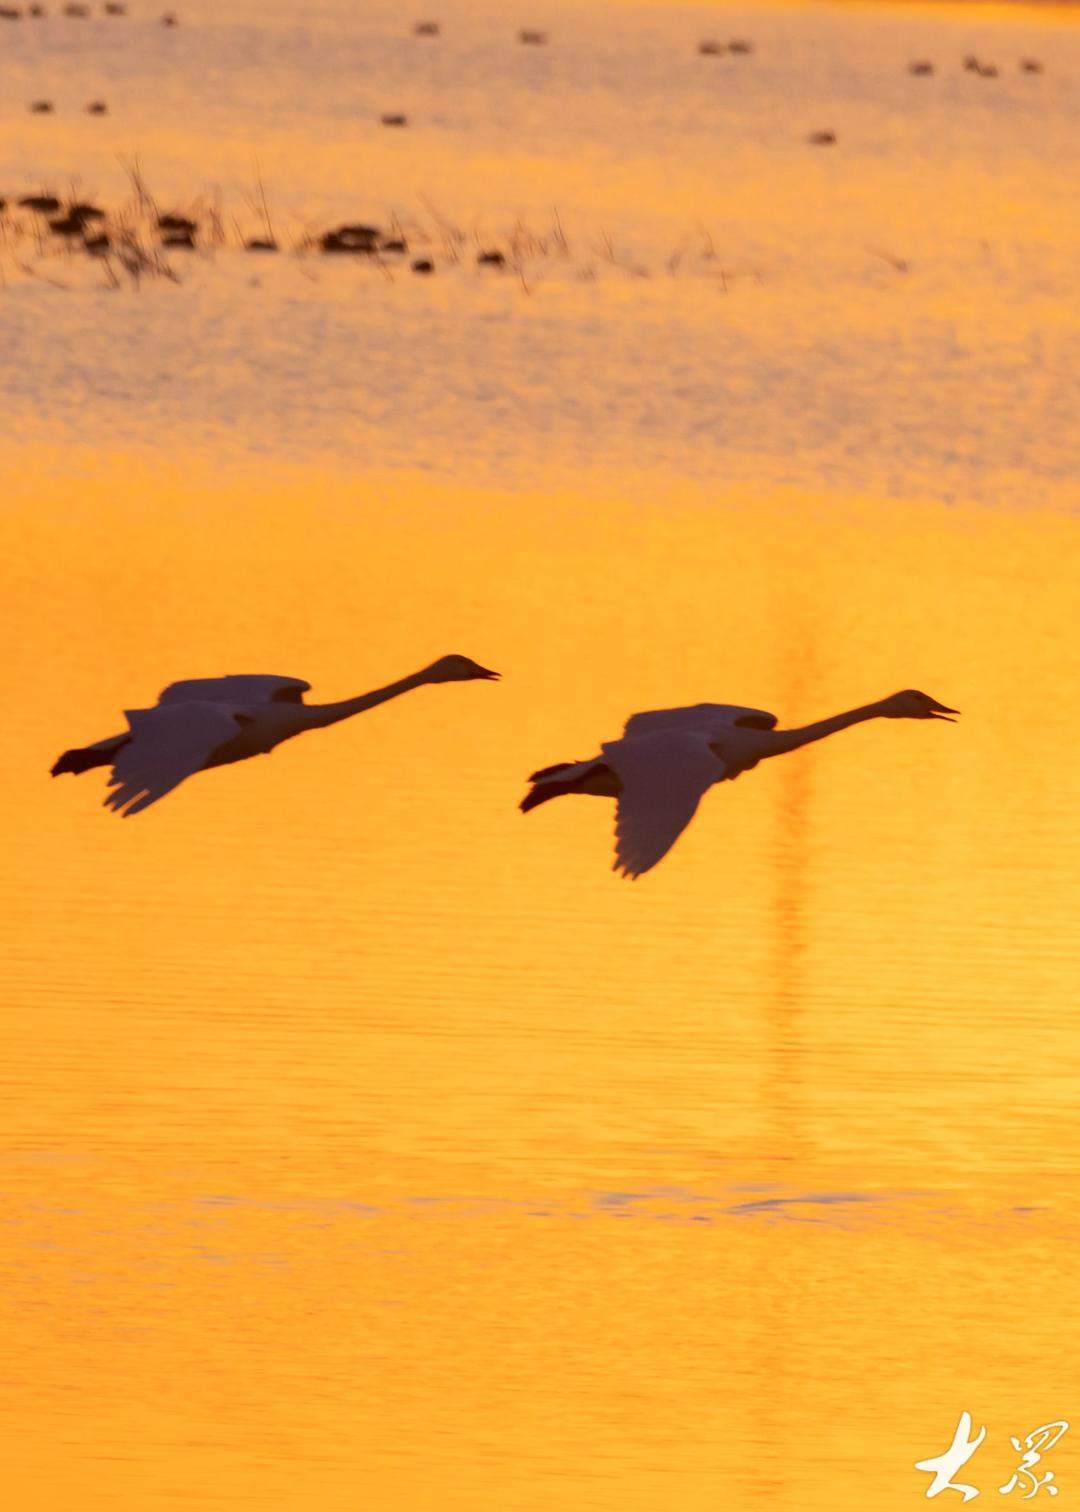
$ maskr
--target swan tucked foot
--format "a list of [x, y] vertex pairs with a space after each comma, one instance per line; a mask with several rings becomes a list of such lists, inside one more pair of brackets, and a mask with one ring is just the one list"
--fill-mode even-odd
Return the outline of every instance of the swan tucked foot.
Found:
[[74, 748], [64, 752], [50, 770], [53, 777], [66, 773], [77, 775], [94, 768], [111, 765], [117, 752], [129, 741], [130, 737], [122, 734], [82, 748]]

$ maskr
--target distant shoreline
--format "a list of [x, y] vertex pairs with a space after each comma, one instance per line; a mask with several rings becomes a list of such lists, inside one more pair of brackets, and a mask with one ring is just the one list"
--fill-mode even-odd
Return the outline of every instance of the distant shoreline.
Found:
[[[1056, 13], [1071, 21], [1080, 15], [1080, 0], [756, 0], [763, 8], [804, 10], [811, 7], [857, 9], [866, 11], [893, 10], [928, 10], [938, 12], [953, 11], [957, 13], [981, 11], [989, 14], [1018, 17], [1025, 11], [1036, 12], [1043, 18]], [[746, 11], [754, 8], [755, 0], [718, 0], [722, 7]], [[717, 8], [717, 0], [681, 0], [689, 8]], [[663, 8], [663, 0], [629, 0], [633, 4]], [[606, 0], [610, 4], [624, 5], [628, 0]]]
[[1058, 19], [1064, 24], [1074, 24], [1080, 17], [1080, 0], [678, 0], [671, 8], [662, 0], [596, 0], [612, 8], [636, 8], [657, 10], [680, 9], [720, 12], [730, 10], [745, 14], [755, 9], [769, 10], [847, 9], [865, 12], [902, 11], [915, 12], [921, 10], [943, 16], [951, 12], [957, 20], [980, 13], [989, 18], [1004, 20], [1023, 20], [1026, 13], [1030, 19], [1049, 20]]
[[1080, 0], [779, 0], [779, 4], [801, 6], [819, 3], [830, 6], [875, 10], [884, 8], [971, 11], [980, 11], [1013, 14], [1027, 10], [1043, 13], [1061, 12], [1071, 17], [1080, 14]]

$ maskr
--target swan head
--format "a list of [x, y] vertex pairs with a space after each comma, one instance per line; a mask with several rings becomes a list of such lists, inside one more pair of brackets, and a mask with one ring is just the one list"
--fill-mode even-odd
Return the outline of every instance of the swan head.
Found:
[[473, 680], [499, 680], [500, 674], [485, 667], [463, 655], [451, 654], [438, 659], [427, 671], [427, 681], [434, 682]]
[[956, 722], [949, 717], [960, 712], [940, 703], [928, 695], [918, 690], [908, 689], [893, 695], [882, 702], [882, 713], [889, 718], [941, 719], [947, 722]]

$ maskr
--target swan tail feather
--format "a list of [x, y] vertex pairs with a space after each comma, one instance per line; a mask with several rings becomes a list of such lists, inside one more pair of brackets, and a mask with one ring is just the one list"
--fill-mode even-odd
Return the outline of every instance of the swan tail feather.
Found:
[[587, 794], [605, 796], [618, 796], [620, 785], [617, 778], [609, 766], [601, 761], [591, 761], [562, 763], [542, 770], [530, 779], [535, 784], [519, 805], [524, 813], [551, 799], [569, 794]]
[[561, 762], [540, 769], [530, 775], [528, 781], [532, 783], [542, 781], [581, 763], [574, 761], [570, 762]]

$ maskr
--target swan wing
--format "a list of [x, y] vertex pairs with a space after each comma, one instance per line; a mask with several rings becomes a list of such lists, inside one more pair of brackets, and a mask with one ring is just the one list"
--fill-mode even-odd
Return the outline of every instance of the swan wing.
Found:
[[633, 879], [655, 866], [673, 845], [692, 818], [705, 791], [725, 775], [724, 765], [710, 748], [703, 735], [676, 729], [609, 743], [602, 747], [604, 758], [622, 784], [616, 812], [616, 854], [614, 869]]
[[302, 680], [283, 676], [248, 674], [213, 678], [178, 681], [165, 688], [159, 696], [158, 705], [197, 701], [240, 704], [272, 702], [301, 702], [303, 693], [310, 689], [310, 684]]
[[128, 818], [163, 797], [188, 777], [205, 766], [214, 751], [237, 735], [240, 725], [237, 715], [227, 708], [215, 704], [187, 702], [171, 706], [125, 711], [132, 736], [118, 752], [109, 781], [111, 790], [104, 805]]
[[682, 708], [638, 713], [629, 718], [624, 729], [624, 737], [636, 737], [668, 730], [708, 731], [736, 727], [771, 729], [777, 725], [777, 716], [766, 711], [741, 706], [704, 704]]

